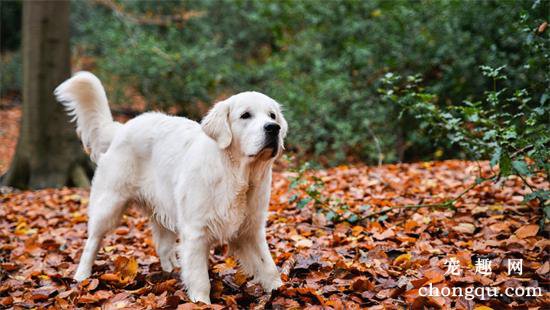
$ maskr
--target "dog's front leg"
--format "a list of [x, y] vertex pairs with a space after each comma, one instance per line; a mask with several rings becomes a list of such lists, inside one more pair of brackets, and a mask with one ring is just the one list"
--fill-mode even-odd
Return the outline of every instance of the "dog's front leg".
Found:
[[200, 301], [210, 305], [210, 285], [208, 271], [208, 263], [209, 245], [206, 238], [199, 228], [193, 229], [186, 229], [180, 236], [181, 243], [179, 255], [182, 268], [181, 270], [182, 280], [186, 287], [189, 298], [194, 302]]
[[278, 288], [283, 284], [279, 273], [271, 255], [269, 249], [265, 236], [265, 228], [261, 227], [258, 231], [246, 233], [229, 245], [233, 253], [239, 261], [244, 272], [250, 275], [254, 276], [254, 280], [260, 283], [264, 289], [268, 292]]
[[239, 261], [242, 268], [248, 275], [254, 276], [254, 280], [260, 283], [267, 292], [276, 289], [282, 285], [281, 277], [270, 253], [266, 238], [265, 225], [269, 203], [271, 180], [271, 172], [269, 171], [268, 175], [261, 180], [249, 193], [248, 198], [249, 221], [248, 225], [244, 225], [245, 229], [241, 231], [239, 237], [230, 243], [230, 249]]

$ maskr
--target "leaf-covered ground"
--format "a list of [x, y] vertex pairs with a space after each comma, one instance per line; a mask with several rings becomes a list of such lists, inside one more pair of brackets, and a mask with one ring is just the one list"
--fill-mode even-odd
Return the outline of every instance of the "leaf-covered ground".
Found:
[[[277, 265], [282, 269], [285, 286], [268, 295], [238, 271], [238, 264], [225, 254], [225, 247], [217, 247], [209, 258], [213, 308], [317, 308], [352, 309], [356, 308], [389, 309], [426, 306], [435, 308], [482, 309], [481, 305], [495, 309], [518, 307], [541, 309], [549, 304], [549, 241], [538, 225], [542, 213], [536, 204], [522, 204], [523, 195], [529, 192], [519, 179], [511, 178], [498, 184], [482, 183], [466, 194], [457, 203], [457, 209], [395, 208], [403, 205], [437, 203], [456, 196], [473, 183], [480, 167], [475, 162], [451, 161], [378, 166], [345, 166], [307, 173], [305, 179], [320, 178], [322, 195], [349, 206], [348, 210], [337, 210], [343, 217], [354, 220], [337, 222], [335, 217], [314, 209], [313, 202], [304, 203], [305, 191], [289, 187], [295, 172], [275, 172], [268, 225], [268, 241]], [[102, 307], [106, 309], [137, 308], [191, 309], [197, 306], [189, 302], [177, 273], [163, 274], [154, 249], [146, 218], [132, 209], [124, 216], [121, 226], [106, 237], [94, 266], [92, 278], [79, 284], [71, 280], [86, 237], [86, 212], [89, 191], [82, 189], [50, 189], [35, 191], [10, 191], [4, 188], [0, 196], [0, 308], [83, 308]], [[501, 296], [485, 300], [468, 300], [464, 297], [419, 297], [419, 287], [431, 284], [437, 287], [493, 286], [503, 289], [510, 287], [542, 287], [542, 297]], [[488, 277], [475, 272], [475, 263], [478, 257], [491, 259], [492, 272]], [[523, 275], [508, 276], [507, 259], [523, 259]], [[445, 261], [453, 257], [460, 261], [462, 275], [447, 275]], [[536, 187], [549, 188], [542, 177], [533, 177], [530, 181]], [[482, 174], [491, 174], [487, 163], [481, 163]], [[352, 219], [345, 214], [356, 214]]]

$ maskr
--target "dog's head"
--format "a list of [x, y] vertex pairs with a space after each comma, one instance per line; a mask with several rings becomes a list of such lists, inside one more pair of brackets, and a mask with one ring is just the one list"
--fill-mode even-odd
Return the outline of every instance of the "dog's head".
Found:
[[281, 112], [281, 108], [277, 102], [266, 95], [256, 92], [243, 92], [217, 103], [204, 118], [201, 123], [203, 129], [206, 134], [217, 142], [218, 146], [223, 149], [230, 147], [237, 150], [243, 156], [250, 158], [269, 159], [277, 156], [281, 153], [284, 146], [283, 141], [288, 129], [288, 125]]

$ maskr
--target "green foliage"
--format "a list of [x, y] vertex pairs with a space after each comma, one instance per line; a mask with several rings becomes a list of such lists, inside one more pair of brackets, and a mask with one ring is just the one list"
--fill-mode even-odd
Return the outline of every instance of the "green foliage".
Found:
[[334, 223], [346, 221], [353, 224], [363, 219], [360, 216], [351, 210], [349, 206], [344, 203], [339, 199], [325, 195], [323, 192], [325, 184], [323, 180], [311, 173], [312, 163], [306, 162], [303, 164], [290, 170], [295, 173], [295, 176], [290, 178], [291, 182], [289, 188], [292, 194], [289, 199], [289, 204], [295, 204], [296, 208], [302, 209], [307, 205], [311, 205], [314, 211], [323, 214], [327, 221]]
[[[72, 6], [73, 44], [76, 55], [95, 58], [95, 71], [105, 83], [112, 103], [127, 103], [137, 93], [146, 99], [149, 109], [165, 109], [176, 104], [189, 118], [200, 119], [210, 103], [239, 91], [256, 90], [266, 93], [283, 104], [290, 126], [289, 149], [301, 156], [326, 164], [336, 164], [353, 158], [373, 163], [380, 158], [387, 162], [432, 158], [468, 156], [452, 142], [444, 139], [437, 142], [424, 132], [425, 124], [408, 113], [401, 113], [396, 105], [386, 105], [377, 90], [383, 86], [377, 81], [389, 71], [401, 76], [418, 75], [423, 81], [424, 93], [438, 95], [427, 99], [438, 108], [481, 97], [490, 84], [477, 68], [484, 65], [505, 70], [509, 79], [497, 81], [500, 90], [514, 91], [528, 88], [530, 100], [525, 109], [533, 108], [533, 102], [548, 102], [548, 51], [544, 46], [550, 31], [536, 32], [537, 27], [548, 18], [549, 1], [331, 1], [207, 0], [202, 1], [114, 1], [116, 9], [88, 1], [74, 1]], [[198, 13], [185, 22], [170, 22], [160, 25], [147, 24], [130, 17], [184, 16], [189, 13]], [[493, 93], [493, 100], [499, 101], [503, 94]]]
[[533, 66], [550, 69], [550, 48], [548, 44], [548, 34], [544, 32], [545, 25], [533, 28], [528, 26], [534, 22], [529, 14], [523, 13], [518, 25], [526, 35], [523, 47], [532, 58], [522, 67], [510, 71], [506, 65], [496, 67], [480, 65], [481, 75], [490, 81], [490, 90], [485, 91], [481, 99], [470, 98], [459, 104], [438, 105], [438, 97], [423, 87], [420, 76], [410, 76], [405, 79], [396, 74], [387, 73], [381, 81], [382, 86], [379, 90], [383, 99], [401, 112], [400, 117], [414, 117], [426, 134], [438, 138], [441, 142], [456, 146], [467, 153], [469, 158], [476, 159], [490, 158], [491, 166], [499, 165], [499, 173], [495, 176], [495, 180], [512, 175], [520, 177], [527, 186], [531, 188], [531, 193], [525, 196], [525, 201], [538, 200], [547, 218], [550, 213], [547, 203], [550, 193], [547, 189], [534, 189], [525, 178], [534, 174], [540, 174], [548, 179], [550, 174], [549, 154], [550, 132], [548, 128], [550, 121], [550, 106], [548, 102], [550, 95], [548, 87], [550, 81], [547, 72], [526, 84], [524, 88], [514, 88], [510, 81], [518, 75], [530, 76], [533, 72]]
[[[129, 20], [118, 12], [86, 2], [75, 2], [74, 22], [76, 29], [75, 42], [81, 52], [98, 58], [99, 71], [112, 91], [130, 87], [142, 94], [153, 108], [176, 104], [181, 106], [186, 115], [197, 118], [205, 112], [203, 102], [209, 102], [232, 93], [245, 90], [259, 90], [275, 98], [285, 106], [290, 125], [289, 146], [300, 155], [308, 155], [324, 163], [346, 162], [348, 156], [367, 161], [377, 160], [380, 152], [386, 162], [433, 155], [434, 140], [422, 134], [414, 118], [395, 120], [400, 111], [379, 102], [376, 80], [390, 70], [406, 76], [420, 71], [429, 92], [439, 94], [434, 99], [440, 105], [449, 102], [459, 102], [481, 95], [486, 87], [486, 80], [474, 69], [485, 64], [500, 66], [506, 64], [510, 78], [504, 82], [509, 89], [521, 89], [531, 84], [537, 97], [543, 91], [546, 77], [538, 55], [531, 55], [522, 46], [530, 35], [520, 22], [522, 12], [531, 11], [534, 17], [527, 21], [532, 29], [541, 18], [546, 18], [548, 6], [546, 2], [512, 1], [501, 2], [457, 1], [324, 1], [212, 1], [166, 2], [153, 5], [149, 2], [119, 2], [124, 12], [146, 16], [202, 12], [185, 23], [162, 26], [140, 25]], [[444, 154], [448, 156], [461, 155], [443, 143]], [[123, 102], [128, 100], [121, 91], [114, 101]]]
[[[402, 111], [401, 115], [410, 114], [419, 120], [422, 127], [427, 129], [427, 133], [456, 145], [467, 152], [474, 159], [491, 158], [491, 166], [499, 165], [499, 171], [494, 180], [513, 175], [519, 176], [527, 186], [531, 187], [525, 177], [539, 172], [548, 179], [550, 164], [548, 164], [550, 135], [548, 128], [550, 113], [550, 106], [543, 100], [533, 103], [526, 89], [511, 91], [504, 89], [497, 89], [497, 82], [508, 78], [503, 72], [506, 67], [493, 68], [489, 66], [481, 66], [482, 74], [492, 80], [493, 89], [486, 92], [482, 100], [472, 102], [466, 101], [461, 105], [452, 105], [439, 108], [435, 103], [436, 96], [426, 92], [420, 85], [421, 81], [418, 76], [410, 76], [404, 79], [399, 76], [389, 73], [382, 79], [385, 87], [380, 90], [386, 100], [398, 106]], [[549, 194], [548, 190], [539, 190], [531, 188], [532, 192], [525, 197], [526, 202], [537, 198], [542, 206], [546, 206]]]

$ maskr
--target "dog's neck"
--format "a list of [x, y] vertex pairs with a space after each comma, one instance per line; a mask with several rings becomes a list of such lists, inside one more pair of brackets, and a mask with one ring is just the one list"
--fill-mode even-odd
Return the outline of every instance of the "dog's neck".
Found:
[[[234, 150], [230, 147], [224, 151], [229, 168], [234, 177], [237, 178], [237, 181], [240, 186], [238, 187], [253, 187], [258, 180], [254, 180], [259, 176], [263, 176], [265, 172], [269, 170], [274, 160], [273, 159], [265, 160], [256, 159], [252, 160], [250, 158], [242, 157], [239, 161], [234, 155]], [[255, 171], [254, 175], [252, 175], [252, 171]]]
[[230, 148], [228, 148], [225, 152], [225, 153], [227, 156], [231, 165], [231, 166], [236, 167], [240, 166], [240, 164], [234, 157], [232, 152]]

